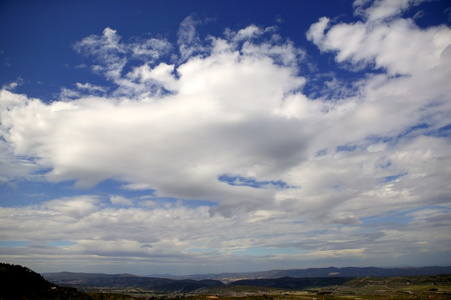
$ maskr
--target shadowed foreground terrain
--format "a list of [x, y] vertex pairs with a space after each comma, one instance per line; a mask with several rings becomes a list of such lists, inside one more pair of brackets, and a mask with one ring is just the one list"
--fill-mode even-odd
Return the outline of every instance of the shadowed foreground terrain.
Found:
[[23, 300], [41, 299], [46, 300], [54, 299], [95, 300], [107, 300], [112, 299], [123, 300], [136, 299], [127, 295], [114, 294], [116, 295], [106, 294], [85, 293], [79, 291], [73, 287], [65, 287], [54, 284], [46, 280], [39, 274], [23, 266], [0, 263], [0, 300], [10, 300], [14, 299]]
[[290, 300], [313, 299], [451, 299], [451, 274], [439, 275], [383, 277], [366, 276], [362, 277], [318, 277], [296, 278], [289, 277], [275, 278], [248, 279], [236, 280], [226, 285], [222, 282], [215, 280], [174, 279], [151, 277], [143, 277], [127, 274], [115, 274], [117, 275], [65, 272], [44, 274], [47, 279], [25, 267], [0, 263], [0, 300], [5, 299], [85, 299], [100, 300], [119, 299], [123, 300], [136, 299], [169, 300], [175, 299], [196, 300]]

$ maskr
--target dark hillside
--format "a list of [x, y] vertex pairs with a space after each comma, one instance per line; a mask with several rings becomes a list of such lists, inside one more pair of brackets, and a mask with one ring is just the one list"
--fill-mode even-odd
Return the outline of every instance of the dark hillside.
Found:
[[60, 287], [51, 283], [46, 280], [39, 274], [23, 266], [0, 263], [0, 280], [1, 284], [0, 293], [0, 299], [79, 299], [92, 299], [87, 295], [79, 292], [74, 288]]
[[101, 274], [79, 273], [62, 272], [60, 273], [48, 273], [43, 275], [46, 279], [56, 284], [60, 285], [76, 287], [81, 289], [92, 288], [107, 288], [110, 290], [135, 289], [141, 289], [163, 294], [166, 293], [188, 293], [201, 288], [213, 286], [220, 286], [224, 284], [216, 280], [210, 280], [174, 279], [151, 277], [143, 277], [127, 274]]

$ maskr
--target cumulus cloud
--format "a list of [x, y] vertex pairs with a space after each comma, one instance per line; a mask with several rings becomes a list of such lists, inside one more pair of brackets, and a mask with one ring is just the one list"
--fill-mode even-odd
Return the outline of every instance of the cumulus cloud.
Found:
[[120, 79], [122, 70], [126, 63], [125, 55], [126, 51], [126, 47], [122, 44], [120, 42], [121, 37], [115, 33], [117, 31], [107, 27], [103, 32], [103, 36], [92, 35], [74, 44], [74, 49], [80, 53], [85, 55], [94, 57], [99, 64], [94, 65], [92, 68], [94, 71], [103, 73], [108, 79], [115, 80]]
[[388, 20], [382, 19], [377, 12], [379, 6], [389, 11], [381, 15], [393, 16], [391, 10], [395, 10], [407, 5], [410, 1], [378, 1], [368, 9], [370, 18], [364, 22], [360, 21], [355, 23], [341, 23], [331, 26], [329, 18], [323, 17], [316, 23], [312, 25], [306, 36], [323, 51], [336, 53], [335, 59], [339, 63], [349, 63], [352, 67], [372, 65], [376, 68], [383, 68], [391, 75], [403, 74], [407, 75], [420, 74], [429, 70], [442, 67], [440, 59], [443, 52], [450, 44], [451, 34], [449, 28], [445, 26], [432, 27], [422, 30], [416, 26], [412, 19], [396, 18]]
[[368, 1], [355, 0], [353, 4], [355, 8], [355, 14], [359, 15], [365, 18], [368, 22], [377, 21], [383, 20], [396, 17], [400, 15], [404, 11], [411, 6], [426, 1], [424, 0], [399, 0], [395, 1], [383, 0], [379, 0], [375, 1], [368, 6], [371, 3]]
[[[170, 52], [172, 46], [166, 39], [152, 38], [137, 38], [127, 43], [121, 42], [121, 37], [116, 31], [108, 27], [104, 30], [102, 35], [91, 35], [75, 43], [73, 47], [78, 52], [89, 58], [93, 58], [95, 63], [91, 68], [95, 73], [103, 74], [106, 78], [117, 85], [116, 94], [121, 95], [136, 96], [138, 94], [143, 94], [143, 90], [155, 93], [151, 87], [144, 87], [130, 78], [137, 79], [132, 76], [127, 76], [124, 73], [125, 66], [131, 61], [144, 61], [142, 68], [153, 64]], [[105, 88], [90, 85], [87, 83], [83, 84], [76, 84], [79, 89], [104, 92]]]
[[[148, 39], [123, 42], [115, 30], [107, 27], [101, 36], [93, 35], [76, 42], [74, 48], [95, 61], [91, 68], [116, 84], [108, 89], [88, 83], [76, 83], [76, 92], [51, 103], [4, 89], [0, 93], [1, 121], [1, 180], [5, 182], [19, 178], [34, 178], [51, 182], [75, 181], [75, 187], [88, 189], [105, 180], [113, 180], [126, 191], [151, 191], [150, 197], [140, 201], [113, 194], [106, 202], [96, 196], [54, 199], [36, 207], [2, 208], [3, 219], [8, 217], [9, 239], [35, 240], [30, 231], [13, 229], [21, 221], [21, 229], [32, 228], [33, 222], [41, 222], [43, 235], [50, 240], [65, 240], [69, 235], [76, 244], [68, 247], [68, 251], [81, 257], [97, 253], [110, 262], [131, 253], [134, 258], [152, 258], [155, 263], [166, 263], [175, 256], [183, 266], [188, 261], [203, 263], [237, 258], [243, 249], [277, 247], [283, 254], [266, 256], [268, 268], [276, 261], [292, 262], [301, 258], [314, 262], [336, 259], [353, 264], [352, 257], [364, 260], [366, 265], [386, 258], [386, 249], [402, 250], [406, 262], [419, 253], [425, 257], [441, 257], [450, 247], [447, 237], [451, 170], [449, 135], [450, 127], [451, 29], [445, 25], [420, 29], [412, 19], [403, 18], [401, 13], [418, 2], [407, 1], [355, 1], [356, 15], [362, 18], [355, 23], [333, 23], [325, 16], [312, 25], [305, 35], [326, 55], [332, 55], [341, 68], [365, 72], [361, 79], [343, 87], [339, 78], [329, 75], [329, 90], [340, 89], [340, 93], [319, 92], [313, 100], [303, 90], [309, 77], [300, 75], [306, 59], [305, 51], [277, 34], [277, 29], [251, 25], [238, 31], [226, 30], [223, 36], [202, 38], [195, 29], [199, 22], [189, 16], [182, 22], [178, 35], [178, 51], [165, 39]], [[390, 224], [380, 220], [385, 214], [401, 214], [402, 224]], [[174, 205], [160, 206], [158, 200], [163, 198], [180, 199]], [[262, 263], [256, 258], [246, 265]], [[23, 258], [31, 250], [24, 247]], [[283, 253], [295, 248], [296, 254]], [[173, 59], [163, 61], [170, 53]], [[399, 257], [391, 257], [394, 265]]]
[[44, 209], [48, 211], [49, 215], [54, 213], [59, 214], [63, 216], [68, 216], [74, 218], [82, 218], [88, 216], [96, 210], [96, 205], [95, 205], [98, 200], [96, 197], [88, 196], [81, 196], [83, 197], [71, 198], [65, 198], [52, 200], [47, 202], [43, 205]]
[[119, 195], [112, 195], [110, 198], [111, 203], [114, 204], [120, 205], [131, 206], [133, 204], [132, 200], [131, 200]]
[[[158, 195], [203, 200], [244, 202], [252, 208], [269, 202], [270, 197], [267, 193], [247, 187], [236, 188], [219, 181], [218, 176], [227, 173], [257, 177], [261, 180], [279, 180], [283, 173], [304, 158], [308, 133], [302, 129], [302, 120], [288, 119], [282, 114], [275, 112], [283, 106], [284, 97], [301, 86], [304, 80], [295, 76], [290, 67], [281, 66], [257, 51], [255, 56], [250, 50], [241, 56], [235, 51], [226, 51], [201, 59], [193, 58], [177, 68], [179, 79], [175, 78], [165, 64], [158, 65], [153, 69], [137, 67], [128, 76], [132, 78], [139, 77], [143, 84], [150, 80], [155, 83], [173, 87], [176, 92], [165, 97], [163, 101], [157, 101], [153, 98], [119, 100], [112, 98], [88, 96], [68, 102], [56, 102], [48, 104], [30, 98], [14, 108], [5, 117], [15, 124], [9, 129], [9, 139], [14, 141], [16, 155], [29, 155], [38, 157], [41, 167], [53, 169], [45, 175], [49, 181], [77, 180], [77, 185], [81, 187], [91, 186], [105, 179], [113, 178], [135, 184], [147, 184], [157, 191]], [[116, 32], [109, 30], [104, 40], [107, 49], [117, 50], [117, 39], [110, 38]], [[97, 46], [93, 53], [102, 52]], [[99, 41], [87, 43], [91, 46]]]

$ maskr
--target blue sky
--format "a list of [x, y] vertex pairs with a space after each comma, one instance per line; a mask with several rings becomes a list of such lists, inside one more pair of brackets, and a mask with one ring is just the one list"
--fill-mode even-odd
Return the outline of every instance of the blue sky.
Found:
[[4, 1], [0, 2], [0, 261], [29, 266], [38, 272], [67, 271], [148, 274], [164, 273], [181, 274], [210, 273], [334, 266], [418, 266], [451, 264], [450, 213], [451, 146], [450, 141], [451, 85], [451, 7], [447, 1], [417, 1], [323, 0], [315, 1]]

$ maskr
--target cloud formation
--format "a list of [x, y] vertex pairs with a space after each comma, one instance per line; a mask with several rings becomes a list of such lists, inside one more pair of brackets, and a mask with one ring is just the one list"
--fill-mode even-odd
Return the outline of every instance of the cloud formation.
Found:
[[[306, 52], [278, 34], [276, 28], [251, 25], [238, 31], [226, 30], [223, 36], [202, 38], [195, 29], [199, 22], [188, 16], [179, 27], [177, 48], [165, 39], [122, 41], [116, 30], [107, 27], [101, 35], [91, 35], [74, 44], [75, 50], [93, 59], [92, 70], [110, 80], [114, 86], [104, 87], [88, 83], [76, 83], [74, 93], [51, 103], [21, 95], [6, 87], [0, 91], [1, 181], [29, 180], [59, 183], [73, 180], [77, 188], [88, 189], [106, 180], [114, 180], [126, 191], [148, 191], [148, 198], [130, 199], [121, 195], [109, 195], [107, 202], [99, 194], [55, 199], [36, 206], [1, 208], [4, 241], [31, 241], [28, 245], [7, 254], [8, 246], [2, 249], [3, 256], [25, 258], [32, 253], [48, 264], [47, 258], [71, 255], [74, 260], [83, 260], [95, 255], [107, 263], [128, 258], [131, 264], [175, 264], [168, 269], [178, 272], [176, 264], [194, 272], [196, 264], [224, 266], [256, 268], [264, 260], [264, 267], [289, 265], [298, 260], [314, 263], [334, 261], [345, 264], [407, 264], [415, 257], [426, 257], [432, 264], [449, 253], [451, 155], [449, 138], [451, 105], [451, 29], [445, 25], [421, 29], [413, 19], [402, 18], [402, 12], [417, 2], [407, 1], [376, 1], [368, 6], [367, 1], [355, 1], [355, 14], [362, 19], [354, 23], [335, 23], [325, 16], [312, 25], [305, 36], [325, 55], [332, 55], [339, 67], [364, 73], [361, 79], [344, 88], [335, 77], [329, 84], [343, 91], [342, 97], [310, 97], [303, 90], [308, 80]], [[35, 250], [32, 245], [63, 241], [69, 238], [74, 244]], [[165, 206], [159, 199], [179, 199]], [[39, 234], [32, 228], [40, 223]], [[276, 255], [267, 250], [275, 248], [279, 251]]]

